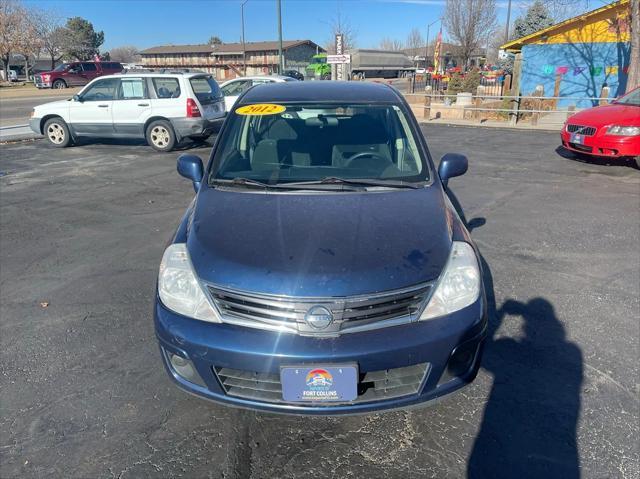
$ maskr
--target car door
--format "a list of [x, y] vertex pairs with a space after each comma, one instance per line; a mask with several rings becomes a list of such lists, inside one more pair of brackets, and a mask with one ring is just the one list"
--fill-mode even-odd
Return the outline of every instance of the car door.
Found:
[[81, 64], [79, 63], [71, 63], [67, 68], [61, 75], [67, 86], [75, 86], [84, 85], [87, 83], [81, 75], [83, 74]]
[[112, 116], [115, 135], [120, 136], [144, 137], [144, 123], [151, 115], [152, 108], [147, 87], [147, 83], [143, 78], [129, 77], [125, 78], [121, 78], [117, 93], [112, 106]]
[[241, 94], [252, 86], [252, 80], [246, 79], [239, 79], [237, 80], [233, 80], [225, 84], [221, 89], [225, 99], [225, 108], [227, 112], [231, 111], [233, 106]]
[[115, 96], [119, 86], [120, 78], [103, 78], [95, 81], [84, 90], [82, 91], [77, 100], [72, 101], [70, 107], [70, 124], [74, 134], [82, 136], [89, 136], [104, 137], [113, 136], [114, 132], [112, 116], [112, 108]]
[[81, 79], [83, 85], [88, 83], [102, 74], [98, 69], [96, 63], [86, 62], [81, 63], [82, 71], [80, 75]]

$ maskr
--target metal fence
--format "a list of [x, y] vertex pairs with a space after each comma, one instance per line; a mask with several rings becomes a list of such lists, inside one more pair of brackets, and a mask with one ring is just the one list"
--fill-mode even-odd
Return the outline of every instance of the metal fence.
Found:
[[491, 120], [508, 122], [513, 125], [521, 122], [533, 125], [544, 123], [550, 126], [561, 125], [566, 119], [577, 111], [574, 105], [563, 108], [558, 107], [559, 100], [569, 100], [577, 103], [584, 100], [601, 105], [609, 103], [609, 99], [602, 97], [562, 97], [494, 95], [485, 93], [472, 95], [467, 93], [462, 96], [451, 94], [441, 91], [434, 91], [430, 93], [410, 93], [405, 95], [415, 109], [419, 104], [424, 113], [424, 118], [439, 118], [446, 119], [445, 114], [454, 114], [459, 117], [454, 119], [485, 121]]
[[[409, 89], [409, 93], [417, 93], [424, 92], [429, 86], [434, 95], [446, 96], [450, 80], [446, 77], [439, 77], [428, 75], [423, 75], [417, 74], [410, 78]], [[484, 90], [487, 95], [501, 96], [505, 92], [505, 77], [491, 77], [481, 76], [479, 85], [483, 86]]]

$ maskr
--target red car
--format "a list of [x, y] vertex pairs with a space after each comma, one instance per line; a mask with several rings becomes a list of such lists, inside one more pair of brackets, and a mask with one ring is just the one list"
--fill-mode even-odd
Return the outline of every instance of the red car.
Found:
[[561, 132], [562, 145], [566, 148], [574, 152], [593, 156], [617, 158], [630, 157], [635, 159], [636, 164], [640, 169], [640, 88], [637, 88], [609, 104], [584, 110], [568, 118]]
[[86, 61], [61, 64], [52, 71], [39, 73], [34, 76], [34, 82], [37, 88], [51, 88], [58, 89], [76, 86], [84, 86], [92, 80], [100, 76], [114, 74], [122, 72], [123, 66], [118, 62], [100, 62]]

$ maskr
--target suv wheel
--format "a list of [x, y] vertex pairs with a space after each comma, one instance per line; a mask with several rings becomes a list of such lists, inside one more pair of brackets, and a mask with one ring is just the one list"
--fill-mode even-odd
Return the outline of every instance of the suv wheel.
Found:
[[176, 141], [175, 133], [169, 121], [163, 120], [152, 121], [147, 128], [146, 133], [146, 137], [147, 141], [151, 147], [158, 151], [165, 152], [171, 151], [175, 145]]
[[53, 84], [52, 83], [52, 88], [57, 89], [63, 89], [67, 87], [67, 86], [64, 80], [55, 80]]
[[47, 120], [43, 130], [44, 134], [50, 143], [57, 147], [67, 147], [71, 142], [71, 136], [66, 122], [59, 117]]

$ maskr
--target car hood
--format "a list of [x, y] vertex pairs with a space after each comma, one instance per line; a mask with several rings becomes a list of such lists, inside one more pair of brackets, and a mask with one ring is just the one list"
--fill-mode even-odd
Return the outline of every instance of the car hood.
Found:
[[189, 228], [187, 243], [192, 262], [199, 277], [206, 282], [235, 289], [265, 293], [308, 297], [347, 296], [393, 290], [436, 279], [445, 265], [450, 251], [453, 214], [448, 208], [441, 188], [433, 186], [414, 190], [356, 193], [270, 193], [204, 188], [199, 193]]
[[601, 127], [606, 125], [619, 124], [635, 126], [640, 124], [640, 107], [636, 106], [631, 106], [611, 104], [588, 109], [571, 116], [568, 121], [569, 123], [590, 126]]
[[50, 102], [42, 104], [36, 106], [36, 109], [41, 108], [51, 109], [60, 108], [64, 108], [69, 106], [69, 99], [64, 99], [66, 100], [62, 100]]

